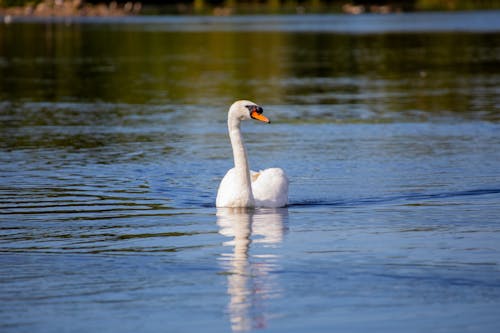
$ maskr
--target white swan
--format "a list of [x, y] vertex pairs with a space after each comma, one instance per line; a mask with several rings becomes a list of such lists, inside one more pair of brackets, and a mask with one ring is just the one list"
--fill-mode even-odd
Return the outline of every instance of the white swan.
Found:
[[269, 119], [262, 115], [263, 109], [255, 103], [245, 100], [241, 100], [232, 104], [228, 113], [228, 129], [233, 152], [235, 167], [229, 170], [221, 181], [217, 194], [216, 207], [283, 207], [287, 205], [288, 201], [288, 179], [284, 171], [279, 168], [271, 168], [258, 172], [250, 171], [246, 153], [240, 128], [241, 120], [254, 119], [269, 123]]

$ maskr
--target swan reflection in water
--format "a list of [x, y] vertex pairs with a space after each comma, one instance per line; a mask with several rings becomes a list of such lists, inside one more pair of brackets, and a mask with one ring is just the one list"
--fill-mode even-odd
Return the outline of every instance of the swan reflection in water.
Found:
[[244, 208], [217, 208], [217, 223], [220, 229], [219, 233], [232, 239], [222, 244], [233, 248], [232, 253], [222, 253], [221, 262], [227, 274], [229, 301], [228, 309], [233, 331], [244, 331], [267, 327], [267, 321], [273, 314], [266, 310], [266, 300], [280, 296], [281, 292], [277, 276], [274, 272], [278, 270], [276, 249], [282, 241], [288, 222], [288, 212], [287, 208], [267, 209], [260, 209], [256, 210]]

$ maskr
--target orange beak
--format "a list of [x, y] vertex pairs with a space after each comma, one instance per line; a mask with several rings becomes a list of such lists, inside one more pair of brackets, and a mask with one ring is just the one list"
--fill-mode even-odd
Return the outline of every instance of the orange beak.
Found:
[[270, 120], [262, 114], [259, 113], [255, 111], [252, 111], [251, 113], [251, 117], [254, 119], [267, 123], [270, 123]]

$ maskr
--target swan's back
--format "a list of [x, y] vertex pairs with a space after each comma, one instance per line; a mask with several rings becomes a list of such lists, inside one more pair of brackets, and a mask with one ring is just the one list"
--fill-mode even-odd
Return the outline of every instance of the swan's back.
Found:
[[280, 168], [270, 168], [259, 172], [259, 173], [251, 172], [252, 184], [252, 190], [255, 201], [255, 207], [267, 207], [271, 208], [280, 207], [285, 207], [288, 203], [288, 187], [289, 181], [284, 171]]

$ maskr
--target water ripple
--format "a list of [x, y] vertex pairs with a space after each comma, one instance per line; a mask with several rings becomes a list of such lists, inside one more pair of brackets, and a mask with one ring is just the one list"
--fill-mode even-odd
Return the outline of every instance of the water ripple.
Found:
[[426, 203], [413, 203], [417, 201], [428, 201], [437, 199], [456, 198], [472, 196], [490, 195], [495, 194], [500, 194], [500, 189], [493, 188], [495, 189], [479, 189], [447, 192], [431, 193], [413, 193], [390, 196], [378, 197], [370, 197], [348, 200], [310, 200], [291, 202], [289, 206], [291, 207], [300, 206], [346, 206], [351, 207], [385, 203], [412, 202], [410, 203], [403, 203], [407, 205], [423, 205]]

